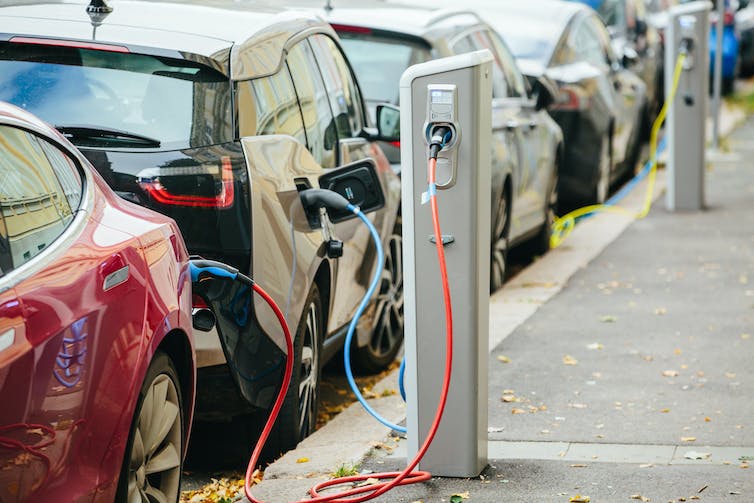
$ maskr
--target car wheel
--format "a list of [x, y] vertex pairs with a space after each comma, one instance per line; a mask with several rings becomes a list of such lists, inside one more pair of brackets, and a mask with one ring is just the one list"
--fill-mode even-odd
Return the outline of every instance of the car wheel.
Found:
[[592, 202], [598, 204], [603, 204], [608, 198], [610, 183], [611, 160], [609, 144], [609, 136], [605, 136], [602, 142], [600, 153], [598, 171], [592, 198]]
[[183, 460], [184, 417], [178, 374], [170, 358], [164, 353], [158, 351], [149, 367], [140, 392], [135, 415], [132, 423], [118, 487], [118, 496], [116, 500], [130, 503], [177, 502], [180, 494], [180, 484]]
[[509, 221], [510, 213], [509, 194], [506, 188], [504, 189], [497, 205], [496, 219], [491, 247], [490, 276], [490, 292], [492, 293], [501, 288], [506, 278], [507, 270], [507, 259], [509, 243]]
[[533, 254], [540, 255], [546, 253], [550, 248], [550, 240], [552, 232], [553, 223], [557, 217], [558, 207], [558, 174], [559, 158], [556, 158], [555, 169], [554, 175], [550, 183], [550, 187], [548, 191], [544, 212], [544, 222], [540, 231], [533, 243], [534, 245]]
[[268, 440], [268, 450], [272, 456], [288, 451], [313, 432], [316, 427], [321, 369], [321, 352], [324, 336], [324, 323], [322, 305], [317, 285], [313, 284], [306, 301], [305, 308], [295, 335], [293, 374], [289, 388], [274, 429]]
[[374, 303], [375, 312], [372, 320], [370, 340], [368, 344], [358, 349], [354, 343], [352, 350], [352, 362], [357, 371], [361, 373], [375, 373], [381, 371], [394, 361], [403, 341], [404, 319], [404, 304], [402, 250], [402, 226], [399, 218], [384, 250], [385, 258], [384, 266]]

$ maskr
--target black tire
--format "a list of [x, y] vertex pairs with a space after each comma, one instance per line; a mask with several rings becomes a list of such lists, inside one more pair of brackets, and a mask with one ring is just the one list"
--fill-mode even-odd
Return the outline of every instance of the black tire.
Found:
[[384, 269], [380, 281], [374, 303], [375, 312], [372, 319], [370, 340], [368, 344], [362, 347], [357, 347], [356, 338], [353, 339], [351, 358], [353, 371], [362, 374], [372, 374], [382, 371], [394, 361], [402, 345], [404, 333], [404, 303], [403, 280], [402, 251], [402, 224], [399, 216], [384, 251], [385, 257]]
[[493, 224], [493, 230], [491, 244], [490, 275], [490, 294], [501, 288], [507, 277], [507, 265], [509, 246], [510, 214], [510, 198], [508, 188], [504, 188], [501, 196], [497, 203], [497, 210], [495, 214], [496, 220]]
[[162, 501], [177, 502], [180, 495], [180, 484], [183, 465], [183, 444], [186, 428], [179, 376], [171, 360], [165, 353], [157, 351], [148, 369], [140, 392], [129, 435], [117, 491], [116, 501], [128, 503]]
[[558, 176], [560, 161], [559, 156], [556, 156], [555, 167], [555, 172], [550, 184], [546, 198], [544, 210], [544, 222], [540, 231], [532, 242], [532, 253], [535, 255], [541, 255], [547, 252], [550, 248], [550, 240], [552, 232], [552, 228], [558, 212]]
[[721, 93], [726, 96], [730, 95], [734, 92], [735, 88], [735, 77], [727, 77], [722, 79], [722, 86]]
[[265, 451], [272, 457], [294, 448], [302, 440], [312, 433], [316, 427], [322, 364], [322, 348], [324, 337], [324, 321], [322, 303], [317, 285], [313, 284], [308, 295], [294, 340], [294, 362], [291, 382], [278, 418], [267, 442]]
[[607, 199], [609, 195], [611, 170], [612, 166], [612, 159], [610, 145], [610, 137], [608, 133], [603, 139], [601, 144], [595, 180], [591, 198], [589, 202], [595, 204], [603, 204]]

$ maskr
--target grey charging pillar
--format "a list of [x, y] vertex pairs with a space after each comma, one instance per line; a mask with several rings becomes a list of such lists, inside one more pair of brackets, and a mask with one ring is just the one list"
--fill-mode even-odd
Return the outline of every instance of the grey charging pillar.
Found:
[[452, 379], [445, 411], [437, 436], [418, 467], [439, 476], [476, 477], [487, 464], [487, 371], [489, 324], [490, 196], [491, 116], [491, 53], [485, 50], [419, 64], [406, 69], [400, 81], [404, 291], [408, 458], [412, 459], [422, 445], [435, 415], [442, 387], [446, 353], [444, 305], [430, 206], [426, 201], [428, 152], [426, 133], [432, 124], [449, 125], [455, 130], [455, 137], [438, 158], [437, 179], [437, 198], [452, 299], [454, 333]]
[[667, 118], [668, 158], [666, 204], [667, 210], [701, 210], [704, 206], [705, 132], [710, 70], [708, 41], [709, 35], [709, 11], [712, 5], [704, 0], [672, 7], [669, 11], [669, 20], [666, 35], [665, 66], [665, 96], [669, 98], [672, 87], [675, 64], [680, 51], [685, 47], [690, 47], [674, 100], [670, 107]]

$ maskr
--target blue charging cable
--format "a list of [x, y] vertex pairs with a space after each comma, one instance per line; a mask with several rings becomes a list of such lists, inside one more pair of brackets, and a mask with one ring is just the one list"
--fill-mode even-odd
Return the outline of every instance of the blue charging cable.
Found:
[[[377, 250], [377, 268], [368, 289], [361, 302], [349, 326], [344, 344], [344, 364], [347, 381], [351, 389], [358, 400], [367, 412], [384, 425], [403, 434], [407, 431], [405, 427], [393, 423], [384, 418], [369, 405], [358, 388], [353, 376], [351, 365], [350, 350], [357, 324], [375, 291], [379, 283], [382, 273], [384, 265], [384, 253], [379, 235], [376, 229], [370, 220], [360, 210], [357, 206], [349, 204], [347, 209], [359, 217], [369, 230]], [[400, 379], [402, 394], [405, 401], [405, 393], [403, 392], [402, 379]], [[402, 369], [405, 365], [405, 361], [401, 365]]]

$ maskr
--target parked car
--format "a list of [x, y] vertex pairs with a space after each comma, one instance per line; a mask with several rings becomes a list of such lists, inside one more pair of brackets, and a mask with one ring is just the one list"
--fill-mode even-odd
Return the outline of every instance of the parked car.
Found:
[[749, 0], [738, 0], [738, 4], [735, 14], [735, 23], [740, 36], [739, 52], [740, 58], [740, 74], [747, 76], [754, 74], [754, 5], [751, 5]]
[[[278, 451], [292, 447], [315, 428], [321, 366], [342, 347], [346, 330], [376, 266], [376, 253], [368, 231], [357, 219], [334, 224], [324, 217], [321, 226], [310, 227], [297, 192], [318, 184], [319, 176], [363, 158], [375, 161], [385, 195], [385, 207], [370, 216], [379, 230], [387, 256], [382, 285], [360, 327], [353, 361], [369, 372], [392, 362], [402, 342], [401, 242], [398, 215], [401, 183], [375, 141], [356, 80], [331, 27], [311, 14], [268, 7], [245, 6], [231, 0], [215, 0], [209, 6], [198, 3], [133, 1], [114, 4], [113, 12], [88, 12], [82, 2], [1, 7], [0, 18], [4, 33], [0, 46], [0, 97], [40, 115], [77, 145], [121, 197], [174, 217], [191, 253], [228, 263], [254, 278], [286, 312], [288, 323], [295, 331], [297, 354], [292, 386], [271, 445]], [[266, 416], [282, 379], [283, 365], [267, 366], [282, 345], [278, 322], [263, 300], [242, 289], [229, 291], [228, 306], [262, 354], [239, 352], [224, 354], [216, 332], [197, 333], [198, 387], [197, 418], [226, 421], [235, 416]], [[225, 339], [239, 338], [242, 334], [219, 333]]]
[[176, 501], [193, 413], [195, 365], [191, 327], [191, 291], [188, 275], [188, 255], [179, 230], [171, 219], [118, 198], [87, 161], [63, 136], [31, 114], [0, 102], [0, 398], [0, 501]]
[[[630, 69], [642, 79], [646, 86], [649, 113], [644, 124], [648, 133], [652, 121], [662, 105], [662, 98], [664, 54], [663, 45], [658, 31], [649, 21], [649, 16], [644, 0], [600, 0], [594, 7], [606, 25], [611, 37], [615, 54], [622, 59], [623, 66]], [[588, 4], [588, 0], [572, 0]]]
[[[403, 6], [361, 2], [337, 6], [319, 13], [334, 27], [363, 87], [364, 95], [374, 110], [383, 103], [398, 105], [400, 76], [410, 65], [442, 57], [488, 48], [494, 56], [493, 64], [491, 224], [491, 291], [498, 289], [505, 279], [507, 254], [511, 247], [534, 238], [538, 253], [549, 249], [549, 237], [557, 206], [558, 167], [562, 159], [562, 133], [545, 109], [551, 94], [545, 89], [546, 83], [539, 82], [535, 92], [529, 87], [504, 43], [494, 31], [476, 15], [467, 11], [433, 9], [420, 6]], [[395, 148], [391, 161], [400, 162], [400, 152]]]
[[642, 124], [648, 108], [645, 84], [632, 72], [625, 68], [613, 49], [608, 32], [603, 22], [592, 9], [578, 3], [541, 0], [536, 2], [501, 1], [492, 8], [478, 10], [505, 39], [524, 73], [531, 76], [546, 75], [557, 83], [559, 96], [549, 110], [553, 117], [563, 130], [565, 149], [564, 163], [560, 171], [561, 198], [572, 201], [603, 203], [607, 198], [610, 186], [622, 177], [633, 172], [639, 156], [642, 142]]

